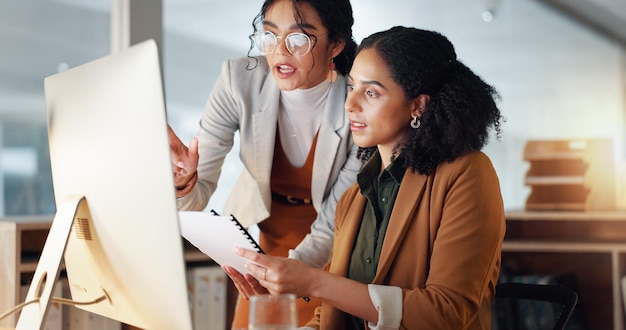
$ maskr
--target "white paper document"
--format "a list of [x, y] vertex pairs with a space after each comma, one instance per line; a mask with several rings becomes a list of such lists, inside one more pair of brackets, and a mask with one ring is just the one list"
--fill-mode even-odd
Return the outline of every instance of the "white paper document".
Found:
[[194, 211], [179, 211], [179, 218], [181, 234], [187, 240], [221, 266], [227, 265], [233, 267], [243, 274], [249, 273], [244, 265], [251, 261], [239, 256], [234, 251], [234, 247], [240, 247], [260, 252], [262, 251], [256, 242], [234, 217], [230, 216], [215, 215], [208, 212]]

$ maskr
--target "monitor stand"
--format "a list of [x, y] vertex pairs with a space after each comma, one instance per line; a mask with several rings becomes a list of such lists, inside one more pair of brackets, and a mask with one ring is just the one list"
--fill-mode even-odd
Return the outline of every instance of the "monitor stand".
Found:
[[16, 330], [23, 330], [42, 329], [49, 305], [52, 299], [52, 293], [60, 272], [62, 261], [74, 220], [77, 218], [91, 218], [88, 206], [85, 197], [81, 195], [69, 196], [59, 204], [34, 274], [33, 278], [26, 296], [25, 303], [33, 301], [38, 301], [26, 305], [22, 308], [20, 316], [18, 320]]

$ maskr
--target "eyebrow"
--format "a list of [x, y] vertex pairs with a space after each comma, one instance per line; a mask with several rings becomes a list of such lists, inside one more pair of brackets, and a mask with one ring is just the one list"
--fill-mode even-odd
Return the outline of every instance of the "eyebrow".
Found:
[[[365, 85], [373, 85], [378, 86], [386, 90], [387, 89], [385, 85], [384, 85], [378, 81], [372, 80], [365, 80], [360, 82]], [[348, 74], [348, 78], [350, 81], [354, 81], [353, 77]]]
[[[317, 31], [317, 28], [313, 25], [307, 23], [303, 23], [301, 24], [294, 24], [289, 27], [291, 29], [309, 29]], [[267, 25], [271, 27], [278, 28], [277, 24], [274, 23], [270, 21], [265, 21], [264, 20], [263, 25]]]

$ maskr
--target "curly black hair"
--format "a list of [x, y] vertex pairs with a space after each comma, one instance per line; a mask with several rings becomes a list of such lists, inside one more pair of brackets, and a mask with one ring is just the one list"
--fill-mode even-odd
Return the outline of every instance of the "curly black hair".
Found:
[[[376, 33], [364, 39], [357, 50], [357, 54], [364, 49], [375, 49], [387, 66], [393, 80], [403, 88], [407, 99], [412, 99], [422, 94], [430, 95], [430, 100], [420, 118], [421, 126], [416, 129], [409, 129], [407, 137], [394, 148], [394, 159], [402, 150], [402, 158], [406, 165], [421, 174], [431, 174], [440, 163], [451, 161], [469, 150], [481, 150], [488, 141], [491, 127], [495, 130], [496, 138], [500, 139], [502, 116], [495, 102], [499, 99], [498, 92], [457, 59], [454, 47], [448, 39], [437, 32], [407, 27], [397, 26], [388, 30]], [[357, 156], [364, 162], [370, 158], [377, 147], [360, 148]]]
[[[306, 3], [312, 7], [317, 13], [320, 18], [322, 23], [328, 30], [328, 37], [330, 42], [344, 42], [344, 48], [338, 56], [333, 59], [337, 71], [345, 76], [350, 70], [356, 53], [357, 45], [353, 38], [352, 27], [354, 23], [353, 12], [352, 7], [349, 0], [292, 0], [293, 9], [297, 23], [302, 23], [302, 17], [297, 4]], [[277, 0], [265, 0], [260, 11], [254, 19], [252, 23], [254, 35], [262, 25], [267, 9]], [[251, 44], [248, 54], [253, 49], [254, 45], [255, 44]], [[303, 32], [305, 30], [301, 27]]]

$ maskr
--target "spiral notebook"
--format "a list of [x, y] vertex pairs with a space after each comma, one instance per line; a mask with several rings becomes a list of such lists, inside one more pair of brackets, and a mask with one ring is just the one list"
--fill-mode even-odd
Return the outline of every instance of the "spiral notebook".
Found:
[[249, 273], [244, 265], [250, 262], [249, 260], [239, 256], [234, 251], [234, 247], [241, 247], [263, 253], [261, 248], [249, 233], [234, 216], [228, 216], [220, 215], [213, 211], [209, 212], [193, 211], [179, 211], [179, 221], [182, 236], [201, 251], [221, 266], [228, 265], [233, 267], [243, 274]]

